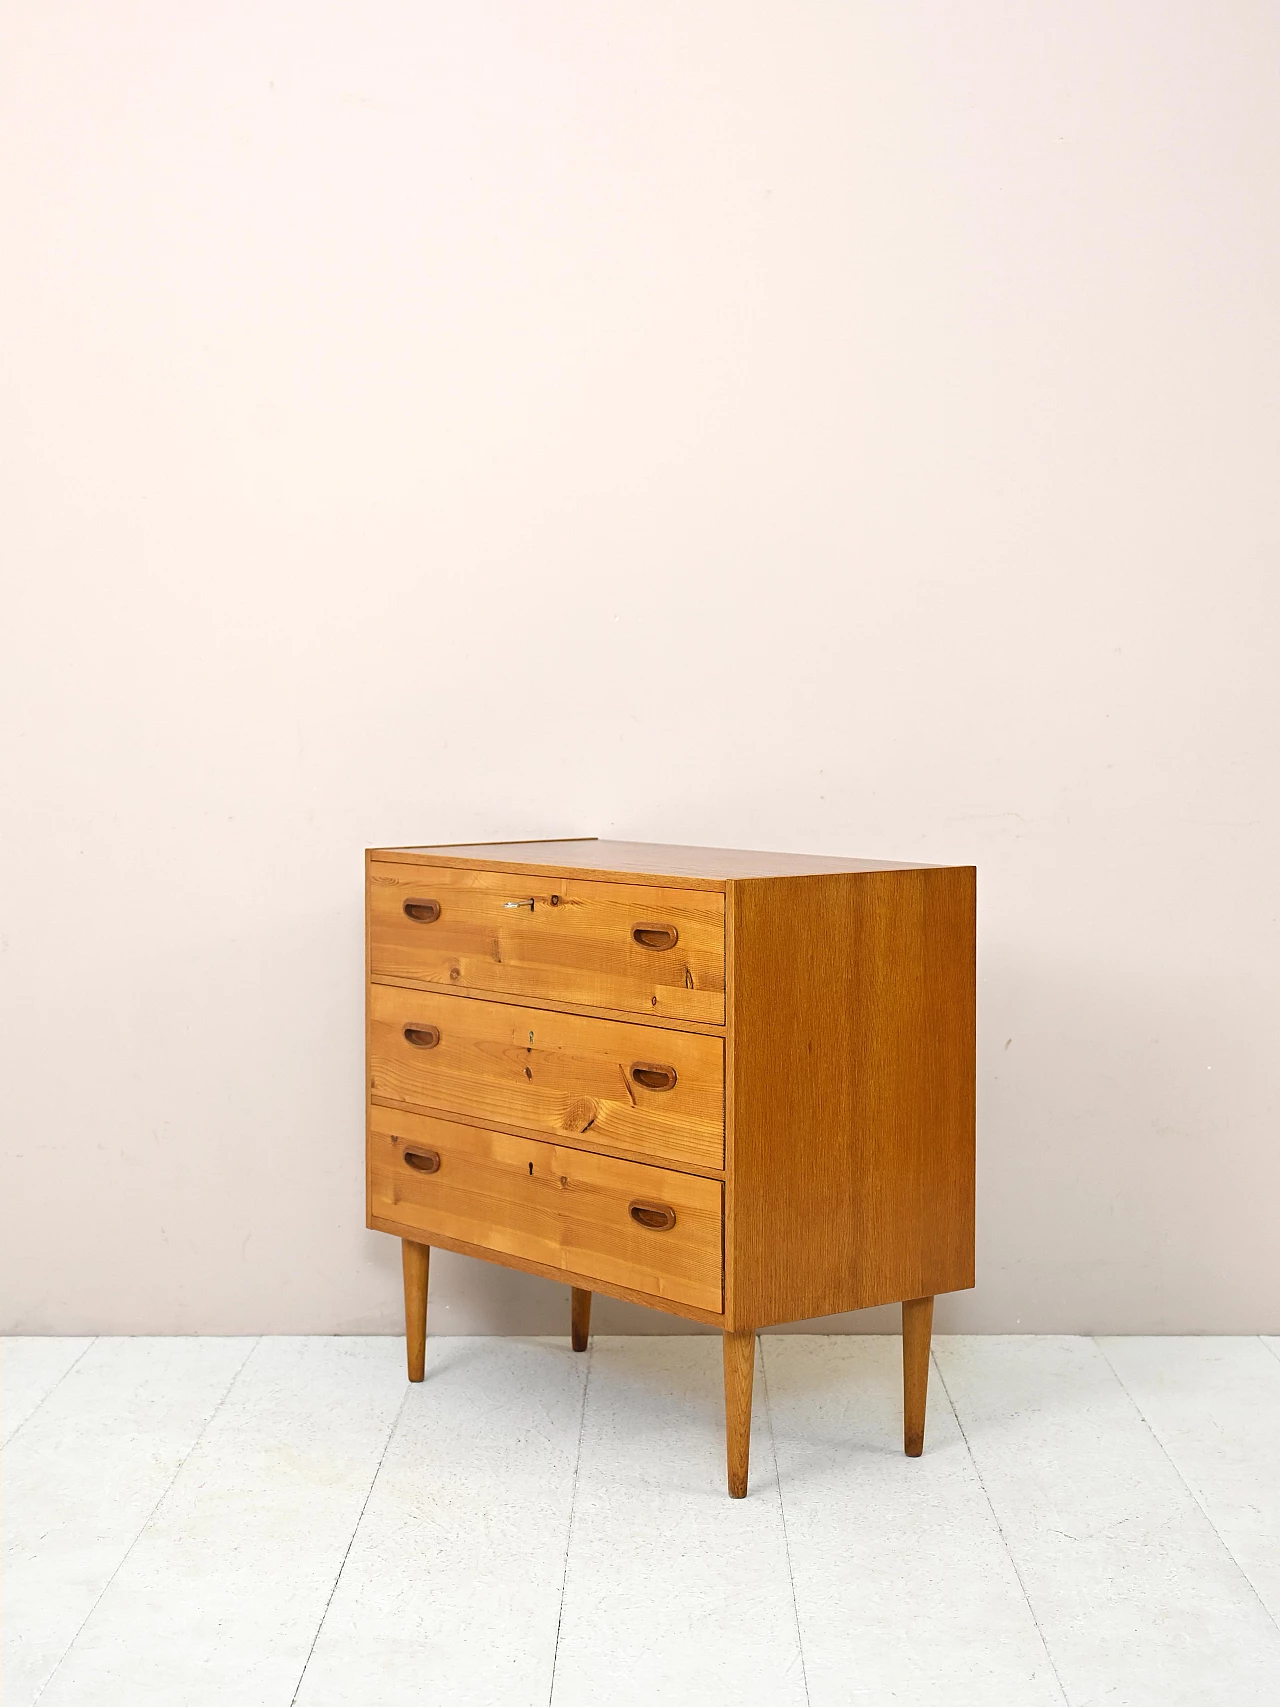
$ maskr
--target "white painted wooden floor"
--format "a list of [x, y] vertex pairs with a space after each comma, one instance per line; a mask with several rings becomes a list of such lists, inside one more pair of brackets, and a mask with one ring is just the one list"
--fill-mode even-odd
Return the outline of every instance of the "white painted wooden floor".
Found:
[[565, 1340], [429, 1340], [427, 1382], [406, 1385], [401, 1341], [387, 1338], [6, 1340], [0, 1362], [3, 1439], [3, 1679], [5, 1707], [408, 1707], [624, 1707], [644, 1703], [986, 1707], [1280, 1705], [1280, 1339], [936, 1339], [925, 1457], [903, 1458], [897, 1339], [767, 1336], [758, 1355], [750, 1497], [734, 1503], [725, 1494], [718, 1338], [595, 1338], [588, 1356], [573, 1356]]

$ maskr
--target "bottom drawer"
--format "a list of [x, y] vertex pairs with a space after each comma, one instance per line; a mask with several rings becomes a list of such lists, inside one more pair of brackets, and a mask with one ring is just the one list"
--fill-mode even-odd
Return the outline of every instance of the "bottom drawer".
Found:
[[722, 1311], [722, 1187], [721, 1182], [424, 1116], [374, 1106], [371, 1111], [368, 1155], [371, 1218], [421, 1230], [425, 1244], [432, 1233], [715, 1312]]

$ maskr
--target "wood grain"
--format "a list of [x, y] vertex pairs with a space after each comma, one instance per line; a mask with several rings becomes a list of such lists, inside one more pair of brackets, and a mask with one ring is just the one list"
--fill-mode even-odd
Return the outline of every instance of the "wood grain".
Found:
[[[612, 1150], [719, 1168], [723, 1166], [724, 1094], [723, 1043], [719, 1037], [649, 1029], [630, 1023], [585, 1018], [485, 1001], [462, 1000], [376, 983], [370, 987], [369, 1085], [373, 1098], [443, 1112], [458, 1111], [507, 1129], [602, 1142]], [[648, 1062], [672, 1066], [678, 1078], [673, 1090], [647, 1089], [631, 1077], [631, 1066]], [[405, 1040], [405, 1028], [437, 1028], [441, 1039], [435, 1047], [420, 1048]]]
[[[674, 1019], [654, 1013], [628, 1013], [623, 1010], [602, 1008], [560, 999], [527, 997], [511, 992], [502, 992], [500, 998], [504, 1003], [532, 1008], [539, 1011], [551, 1010], [577, 1014], [583, 1017], [615, 1020], [626, 1019], [631, 1023], [642, 1024], [651, 1031], [673, 1030], [722, 1037], [727, 1036], [727, 1028], [723, 1022], [716, 1023], [689, 1019]], [[444, 994], [444, 986], [428, 980], [380, 975], [376, 982]], [[450, 987], [446, 993], [452, 998], [463, 1000], [494, 1000], [494, 995]]]
[[752, 1330], [725, 1331], [723, 1338], [724, 1387], [725, 1391], [727, 1483], [731, 1497], [744, 1498], [747, 1491], [749, 1471], [751, 1417], [756, 1338]]
[[[533, 877], [490, 870], [433, 867], [369, 860], [368, 903], [372, 976], [405, 978], [442, 987], [496, 995], [511, 993], [608, 1009], [719, 1023], [724, 1021], [724, 900], [720, 893], [582, 880], [572, 876]], [[673, 948], [649, 949], [632, 937], [644, 925], [667, 925], [677, 934]], [[407, 916], [404, 907], [420, 900], [439, 904], [439, 916], [429, 923]]]
[[683, 888], [721, 889], [728, 879], [830, 874], [837, 872], [932, 869], [912, 862], [819, 855], [575, 838], [541, 841], [396, 847], [368, 850], [376, 860], [556, 875], [567, 872], [590, 878], [643, 877], [659, 883], [669, 881]]
[[902, 1303], [902, 1334], [904, 1393], [904, 1451], [909, 1457], [922, 1455], [924, 1440], [932, 1322], [934, 1301], [932, 1297], [917, 1298]]
[[[673, 1298], [715, 1312], [722, 1306], [722, 1187], [718, 1182], [411, 1113], [374, 1107], [368, 1144], [373, 1219], [413, 1228], [425, 1244], [437, 1243], [439, 1234], [582, 1276], [626, 1285], [656, 1302]], [[628, 1209], [637, 1200], [671, 1206], [677, 1219], [669, 1231], [655, 1232], [633, 1221]], [[404, 1164], [405, 1147], [433, 1150], [442, 1158], [438, 1172], [423, 1174]]]
[[426, 1321], [430, 1253], [428, 1245], [405, 1239], [401, 1242], [406, 1328], [406, 1347], [408, 1378], [411, 1383], [424, 1380]]
[[[554, 1136], [556, 1143], [590, 1153], [614, 1157], [620, 1160], [636, 1161], [655, 1167], [678, 1166], [680, 1171], [719, 1181], [726, 1179], [725, 1171], [681, 1158], [675, 1165], [668, 1157], [647, 1151], [621, 1150], [595, 1139], [594, 1129], [584, 1135], [569, 1133]], [[451, 1109], [438, 1111], [451, 1121], [484, 1129], [510, 1130], [516, 1135], [532, 1135], [464, 1111]], [[370, 1108], [407, 1109], [416, 1112], [432, 1112], [414, 1109], [412, 1105], [396, 1099], [370, 1098]]]
[[[707, 1309], [672, 1298], [657, 1298], [621, 1283], [579, 1273], [561, 1263], [554, 1266], [478, 1245], [447, 1235], [436, 1233], [431, 1236], [432, 1245], [472, 1259], [480, 1260], [562, 1284], [568, 1284], [702, 1324], [719, 1331], [723, 1326], [723, 1313], [719, 1308]], [[421, 1228], [383, 1216], [369, 1219], [370, 1228], [397, 1238], [422, 1239]]]
[[974, 869], [955, 867], [735, 882], [729, 888], [735, 961], [732, 979], [733, 1128], [730, 1139], [726, 1318], [733, 1327], [757, 1327], [968, 1287], [974, 1279]]
[[586, 1351], [589, 1339], [592, 1292], [574, 1286], [571, 1296], [571, 1342], [573, 1350], [580, 1353]]

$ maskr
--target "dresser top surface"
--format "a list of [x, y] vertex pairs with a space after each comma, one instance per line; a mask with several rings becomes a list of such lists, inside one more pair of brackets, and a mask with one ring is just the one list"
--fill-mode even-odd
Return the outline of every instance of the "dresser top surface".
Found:
[[370, 850], [371, 857], [429, 865], [501, 868], [552, 873], [566, 870], [607, 877], [620, 873], [717, 885], [727, 880], [924, 869], [931, 869], [916, 862], [754, 851], [581, 838], [577, 839], [381, 848]]

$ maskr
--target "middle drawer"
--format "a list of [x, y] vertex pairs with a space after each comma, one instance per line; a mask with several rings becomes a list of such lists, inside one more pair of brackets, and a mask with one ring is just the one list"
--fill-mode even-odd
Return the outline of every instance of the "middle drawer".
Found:
[[721, 1038], [374, 984], [370, 986], [369, 1072], [372, 1097], [395, 1103], [472, 1116], [492, 1124], [613, 1149], [622, 1153], [720, 1169], [724, 1160], [724, 1046]]

